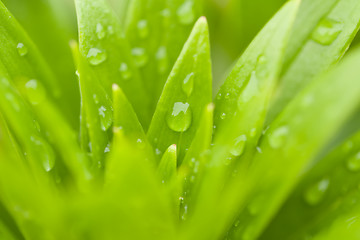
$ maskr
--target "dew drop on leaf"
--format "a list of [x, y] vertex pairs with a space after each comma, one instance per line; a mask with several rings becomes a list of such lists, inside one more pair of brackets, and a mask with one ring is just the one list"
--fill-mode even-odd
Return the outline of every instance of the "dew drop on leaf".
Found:
[[285, 142], [287, 137], [289, 133], [289, 130], [287, 126], [282, 126], [273, 131], [269, 137], [269, 142], [270, 146], [276, 149], [282, 147]]
[[41, 103], [46, 97], [46, 91], [43, 85], [38, 81], [34, 79], [33, 79], [31, 80], [30, 80], [25, 84], [26, 94], [30, 102], [31, 103], [35, 105]]
[[156, 53], [157, 67], [159, 74], [163, 74], [167, 71], [169, 63], [168, 62], [167, 51], [165, 46], [161, 46]]
[[141, 48], [133, 48], [132, 50], [132, 54], [135, 60], [136, 65], [139, 67], [143, 67], [147, 64], [148, 60], [148, 57], [146, 53], [145, 49]]
[[100, 38], [100, 40], [105, 38], [106, 34], [106, 32], [102, 24], [100, 23], [99, 22], [96, 26], [96, 34], [98, 38], [99, 40]]
[[177, 13], [178, 20], [181, 24], [185, 25], [189, 25], [190, 24], [194, 21], [195, 17], [194, 11], [193, 8], [193, 2], [191, 1], [187, 1], [184, 3], [178, 8]]
[[192, 114], [189, 103], [176, 102], [173, 107], [171, 111], [167, 114], [166, 121], [170, 129], [171, 129], [176, 132], [184, 132], [190, 127], [192, 120]]
[[140, 20], [137, 24], [137, 30], [139, 37], [145, 39], [143, 38], [147, 38], [149, 34], [148, 21], [146, 20]]
[[87, 56], [88, 60], [90, 64], [95, 66], [100, 64], [104, 62], [107, 58], [107, 56], [106, 52], [96, 48], [91, 48], [88, 53]]
[[38, 160], [40, 160], [42, 165], [46, 172], [48, 172], [52, 170], [55, 164], [55, 157], [54, 153], [49, 144], [44, 141], [41, 137], [33, 135], [33, 136], [30, 137], [30, 139], [33, 144], [33, 149], [41, 159]]
[[129, 80], [132, 76], [132, 72], [131, 71], [126, 63], [121, 63], [120, 66], [119, 70], [123, 79], [125, 80]]
[[358, 152], [358, 153], [351, 157], [347, 160], [346, 165], [348, 169], [349, 170], [353, 172], [356, 172], [360, 170], [360, 152]]
[[328, 188], [329, 184], [329, 179], [325, 178], [311, 186], [306, 190], [304, 194], [304, 198], [307, 203], [312, 206], [314, 206], [320, 203], [322, 200]]
[[112, 110], [107, 108], [104, 106], [100, 106], [98, 110], [99, 115], [100, 117], [101, 127], [103, 131], [106, 131], [112, 125], [113, 117]]
[[18, 112], [20, 111], [20, 104], [16, 97], [11, 93], [6, 93], [5, 96], [6, 100], [10, 103], [14, 110]]
[[28, 50], [26, 46], [22, 43], [18, 43], [17, 48], [18, 54], [21, 56], [25, 56], [28, 52]]
[[194, 73], [191, 73], [187, 75], [183, 81], [182, 85], [182, 89], [187, 96], [189, 97], [191, 94], [193, 90], [194, 82]]
[[244, 151], [247, 139], [246, 135], [241, 135], [235, 139], [234, 144], [230, 152], [232, 155], [237, 157], [242, 155]]
[[333, 43], [335, 41], [342, 30], [343, 26], [343, 24], [339, 22], [332, 19], [327, 18], [323, 18], [316, 27], [311, 36], [312, 39], [317, 42], [323, 45], [329, 45]]

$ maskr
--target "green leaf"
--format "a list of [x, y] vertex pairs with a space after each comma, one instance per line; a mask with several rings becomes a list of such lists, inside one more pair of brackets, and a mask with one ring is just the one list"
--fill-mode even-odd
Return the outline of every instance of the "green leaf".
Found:
[[[358, 186], [360, 165], [360, 158], [359, 154], [360, 146], [360, 134], [359, 132], [348, 139], [334, 150], [327, 156], [319, 161], [304, 174], [301, 176], [301, 180], [277, 214], [262, 235], [262, 239], [283, 239], [294, 238], [298, 239], [303, 238], [308, 235], [313, 235], [330, 226], [333, 220], [346, 213], [351, 213], [357, 206], [357, 201], [360, 197], [358, 190]], [[298, 216], [295, 220], [294, 215]]]
[[205, 18], [200, 18], [196, 24], [177, 61], [167, 81], [159, 101], [148, 132], [148, 137], [154, 148], [164, 152], [169, 145], [176, 144], [178, 148], [179, 163], [181, 162], [186, 150], [190, 145], [200, 124], [201, 113], [207, 104], [211, 102], [211, 68], [208, 29]]
[[[40, 132], [36, 119], [30, 108], [26, 104], [24, 100], [12, 84], [11, 84], [6, 75], [4, 75], [0, 65], [0, 108], [2, 113], [8, 122], [11, 129], [25, 154], [30, 167], [39, 182], [48, 182], [47, 175], [49, 171], [51, 171], [55, 164], [55, 154], [53, 149], [50, 145], [42, 132]], [[35, 97], [41, 97], [40, 95]]]
[[156, 239], [173, 239], [175, 231], [174, 218], [170, 206], [170, 197], [162, 190], [158, 176], [156, 176], [154, 167], [147, 155], [137, 143], [131, 139], [127, 139], [122, 129], [115, 129], [114, 134], [114, 139], [106, 170], [105, 179], [105, 201], [115, 198], [121, 210], [121, 214], [116, 216], [117, 222], [121, 222], [120, 226], [122, 230], [119, 233], [118, 237], [141, 239], [145, 238]]
[[[51, 206], [59, 204], [52, 195], [56, 190], [46, 183], [47, 179], [37, 172], [32, 172], [25, 160], [23, 156], [19, 154], [18, 148], [7, 127], [4, 119], [0, 116], [0, 194], [0, 200], [6, 209], [13, 218], [12, 221], [7, 222], [7, 227], [11, 226], [10, 228], [18, 239], [48, 239], [49, 233], [54, 222], [52, 216], [58, 211]], [[2, 217], [6, 217], [2, 212]], [[0, 89], [4, 88], [1, 85]]]
[[329, 67], [337, 63], [343, 56], [349, 47], [360, 27], [360, 3], [356, 0], [325, 0], [319, 1], [303, 0], [300, 8], [299, 15], [295, 23], [290, 41], [290, 46], [287, 50], [284, 66], [281, 75], [281, 80], [274, 97], [267, 121], [269, 123], [273, 120], [297, 93], [299, 92], [318, 75], [328, 70]]
[[79, 53], [77, 42], [71, 41], [71, 46], [75, 61], [77, 65], [81, 92], [81, 117], [80, 136], [82, 149], [92, 153], [92, 169], [97, 170], [103, 167], [104, 161], [104, 156], [109, 144], [108, 135], [106, 131], [109, 129], [113, 121], [112, 102], [109, 95], [105, 91], [97, 79], [93, 77], [93, 75], [89, 74], [90, 68]]
[[[252, 135], [254, 139], [250, 139], [246, 146], [245, 150], [252, 154], [256, 146], [265, 116], [264, 114], [272, 88], [276, 82], [280, 69], [283, 54], [287, 41], [290, 30], [298, 8], [298, 1], [291, 1], [281, 9], [277, 15], [268, 23], [245, 52], [222, 88], [216, 100], [215, 119], [214, 118], [216, 128], [214, 141], [215, 145], [212, 150], [212, 154], [207, 161], [210, 161], [206, 167], [201, 186], [197, 195], [197, 201], [192, 219], [189, 219], [188, 227], [192, 238], [196, 239], [200, 238], [206, 239], [211, 236], [219, 236], [228, 226], [234, 217], [236, 211], [228, 209], [221, 212], [213, 209], [217, 209], [219, 194], [230, 174], [227, 170], [229, 166], [227, 157], [230, 151], [234, 150], [241, 155], [244, 149], [242, 145], [234, 144], [236, 138], [245, 134]], [[205, 231], [212, 220], [214, 221], [221, 214], [221, 219], [220, 224], [208, 231], [208, 235], [200, 237], [199, 232]], [[274, 57], [274, 61], [265, 60], [263, 56], [270, 57]], [[262, 83], [262, 88], [258, 88], [258, 82]], [[260, 72], [258, 81], [256, 70]], [[255, 135], [250, 133], [256, 128]], [[238, 106], [239, 98], [241, 103], [240, 108]], [[201, 220], [205, 217], [209, 222]], [[251, 78], [253, 84], [248, 84]], [[249, 98], [247, 103], [242, 101]], [[198, 232], [198, 228], [205, 229]], [[213, 214], [217, 217], [212, 218]], [[242, 141], [246, 139], [239, 139]]]
[[185, 156], [183, 161], [179, 169], [178, 180], [180, 183], [181, 188], [180, 199], [180, 219], [186, 220], [194, 205], [195, 199], [193, 199], [196, 194], [198, 190], [199, 185], [206, 163], [206, 158], [209, 153], [210, 146], [212, 138], [213, 128], [213, 118], [214, 106], [211, 102], [204, 110], [201, 119], [201, 124], [198, 129], [191, 145]]
[[132, 104], [144, 127], [147, 128], [151, 118], [149, 106], [149, 99], [139, 72], [136, 67], [131, 55], [131, 51], [129, 45], [123, 36], [118, 20], [107, 5], [104, 0], [75, 0], [78, 17], [80, 51], [84, 64], [88, 65], [87, 69], [84, 73], [79, 71], [82, 76], [86, 75], [97, 80], [109, 96], [111, 93], [112, 84], [116, 83], [121, 87], [129, 100]]
[[130, 103], [121, 89], [118, 85], [114, 84], [113, 87], [113, 99], [114, 121], [114, 129], [121, 129], [128, 138], [136, 141], [138, 145], [142, 147], [142, 151], [146, 152], [148, 159], [154, 162], [155, 156], [151, 145], [148, 140], [140, 123]]
[[167, 77], [171, 70], [173, 65], [177, 59], [195, 21], [200, 17], [202, 0], [177, 0], [173, 1], [165, 0], [130, 0], [128, 11], [125, 22], [125, 31], [126, 37], [131, 45], [134, 58], [136, 63], [140, 69], [143, 80], [148, 91], [151, 96], [151, 113], [153, 112], [162, 90]]
[[253, 155], [262, 131], [271, 96], [278, 80], [282, 65], [284, 54], [299, 5], [298, 1], [294, 1], [285, 6], [266, 26], [253, 41], [241, 57], [221, 88], [216, 98], [215, 121], [216, 130], [214, 136], [215, 142], [224, 145], [228, 144], [229, 151], [232, 155], [230, 161], [236, 161], [241, 157], [242, 164], [247, 165]]
[[176, 177], [177, 171], [177, 156], [176, 145], [174, 144], [170, 146], [169, 147], [163, 155], [160, 162], [157, 170], [157, 174], [158, 174], [162, 182], [162, 183], [166, 184], [173, 181]]
[[36, 79], [43, 83], [48, 90], [52, 93], [52, 97], [58, 97], [61, 93], [58, 91], [60, 90], [54, 76], [32, 41], [30, 39], [18, 23], [1, 2], [0, 3], [0, 20], [1, 24], [0, 33], [0, 40], [1, 44], [0, 53], [0, 61], [10, 78], [17, 84], [22, 84], [31, 79]]
[[76, 80], [74, 64], [71, 57], [71, 52], [68, 45], [70, 39], [76, 32], [74, 27], [76, 20], [73, 9], [67, 9], [65, 1], [61, 1], [51, 0], [47, 1], [37, 0], [28, 1], [18, 0], [5, 0], [3, 2], [24, 28], [38, 48], [51, 69], [55, 74], [56, 80], [62, 94], [56, 100], [57, 105], [59, 106], [73, 127], [77, 128], [79, 124], [78, 120], [79, 108], [77, 104], [72, 103], [79, 102], [79, 98], [78, 94], [79, 90]]
[[[360, 52], [358, 48], [354, 53], [349, 56], [336, 68], [323, 76], [317, 78], [294, 99], [271, 125], [269, 129], [265, 134], [259, 146], [263, 152], [255, 155], [254, 162], [248, 172], [247, 176], [239, 176], [233, 180], [225, 197], [237, 196], [239, 209], [242, 213], [240, 220], [244, 220], [235, 236], [239, 237], [245, 235], [255, 239], [277, 210], [295, 185], [301, 172], [337, 132], [355, 110], [359, 103], [360, 85], [356, 80], [360, 72], [356, 67], [360, 60]], [[233, 191], [243, 185], [244, 191], [238, 194]], [[246, 214], [249, 208], [254, 209], [251, 211], [259, 214]], [[342, 114], [335, 114], [340, 109], [342, 110]], [[231, 208], [231, 204], [226, 207]], [[316, 114], [316, 118], [312, 117]]]

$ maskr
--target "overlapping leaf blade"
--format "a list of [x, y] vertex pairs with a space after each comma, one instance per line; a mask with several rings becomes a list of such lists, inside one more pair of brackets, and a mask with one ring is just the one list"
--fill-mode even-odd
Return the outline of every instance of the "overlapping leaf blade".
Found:
[[359, 29], [360, 25], [360, 3], [356, 0], [347, 0], [343, 1], [335, 0], [325, 0], [321, 1], [303, 0], [300, 9], [292, 34], [290, 41], [290, 48], [287, 49], [284, 67], [282, 70], [280, 83], [274, 96], [267, 121], [269, 123], [274, 119], [295, 95], [318, 75], [326, 71], [331, 66], [337, 63], [346, 52]]
[[[210, 162], [205, 170], [204, 178], [198, 195], [193, 218], [189, 220], [188, 226], [191, 232], [191, 238], [196, 239], [215, 239], [222, 234], [236, 215], [236, 207], [223, 209], [219, 208], [219, 201], [221, 197], [221, 190], [224, 186], [228, 175], [226, 162], [223, 162], [229, 154], [229, 150], [233, 147], [234, 139], [240, 135], [247, 133], [241, 131], [249, 131], [255, 127], [261, 127], [265, 117], [264, 112], [266, 109], [267, 100], [278, 75], [282, 61], [282, 52], [284, 52], [291, 27], [297, 11], [299, 3], [298, 1], [291, 1], [285, 5], [260, 33], [244, 54], [220, 91], [219, 95], [222, 99], [216, 99], [215, 118], [215, 123], [216, 129], [213, 150], [209, 160]], [[207, 226], [216, 219], [221, 223], [209, 231]], [[249, 145], [249, 149], [254, 148], [260, 133], [257, 133], [255, 141]], [[273, 61], [268, 61], [263, 58], [268, 55], [275, 58]], [[257, 74], [255, 70], [259, 70], [259, 84], [255, 74]], [[245, 118], [241, 119], [243, 113], [252, 118], [249, 119]], [[232, 197], [226, 200], [223, 204], [233, 201]], [[239, 111], [238, 109], [238, 103], [240, 97], [241, 103]], [[243, 95], [250, 102], [243, 101]], [[260, 114], [252, 115], [253, 111]], [[262, 88], [257, 89], [260, 83]], [[246, 85], [250, 86], [249, 91]], [[263, 42], [264, 39], [268, 40]]]
[[[121, 87], [137, 113], [142, 124], [147, 127], [150, 120], [149, 99], [140, 75], [131, 56], [130, 48], [123, 36], [122, 31], [117, 19], [108, 6], [105, 1], [101, 0], [92, 1], [86, 0], [75, 0], [78, 17], [79, 31], [79, 41], [80, 51], [84, 64], [88, 64], [88, 69], [84, 72], [80, 72], [80, 75], [86, 75], [97, 80], [109, 96], [111, 93], [112, 84], [116, 83]], [[86, 89], [81, 90], [86, 92]]]
[[[331, 224], [333, 220], [342, 215], [353, 210], [357, 205], [356, 203], [360, 196], [357, 183], [360, 177], [357, 171], [359, 170], [358, 161], [359, 157], [358, 154], [360, 147], [360, 134], [358, 133], [351, 137], [320, 161], [303, 175], [297, 186], [282, 207], [275, 218], [268, 226], [266, 230], [262, 235], [262, 239], [273, 238], [286, 238], [299, 239], [308, 235], [314, 235]], [[298, 216], [296, 219], [293, 218], [294, 214]]]
[[[238, 176], [229, 187], [228, 197], [236, 195], [235, 190], [240, 187], [246, 187], [246, 191], [241, 193], [241, 210], [244, 214], [248, 211], [245, 207], [255, 208], [255, 214], [248, 216], [235, 236], [240, 237], [245, 235], [256, 238], [274, 213], [275, 213], [296, 183], [301, 172], [337, 132], [353, 112], [360, 101], [359, 97], [360, 85], [356, 80], [359, 73], [355, 66], [360, 62], [360, 53], [359, 48], [337, 68], [325, 75], [318, 78], [297, 96], [271, 125], [260, 144], [262, 152], [255, 155], [254, 162], [246, 176]], [[343, 111], [341, 115], [336, 114], [339, 108]], [[314, 113], [317, 117], [313, 118]]]
[[203, 0], [134, 0], [129, 2], [128, 11], [125, 22], [125, 34], [131, 45], [133, 54], [136, 62], [140, 68], [142, 77], [148, 91], [151, 96], [151, 112], [153, 112], [162, 90], [165, 82], [188, 36], [195, 21], [200, 17], [202, 4]]

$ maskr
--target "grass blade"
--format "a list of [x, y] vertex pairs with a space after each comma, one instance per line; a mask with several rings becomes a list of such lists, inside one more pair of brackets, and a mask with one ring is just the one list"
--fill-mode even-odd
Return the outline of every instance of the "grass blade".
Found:
[[200, 18], [194, 28], [167, 81], [153, 117], [148, 133], [149, 140], [155, 148], [163, 153], [170, 144], [177, 144], [179, 161], [180, 163], [185, 154], [185, 150], [189, 147], [200, 124], [201, 113], [207, 104], [211, 102], [211, 68], [208, 30], [205, 18]]

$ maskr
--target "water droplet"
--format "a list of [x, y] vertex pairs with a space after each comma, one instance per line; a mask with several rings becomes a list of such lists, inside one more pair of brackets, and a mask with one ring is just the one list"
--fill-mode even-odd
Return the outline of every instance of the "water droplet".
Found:
[[108, 26], [107, 30], [110, 35], [113, 35], [114, 34], [114, 30], [113, 26], [109, 25], [111, 26]]
[[147, 64], [148, 60], [148, 57], [146, 53], [145, 49], [141, 48], [133, 48], [132, 51], [132, 55], [133, 55], [135, 60], [135, 64], [139, 67], [143, 67]]
[[257, 133], [257, 129], [256, 128], [252, 128], [250, 131], [250, 137], [254, 138], [255, 137]]
[[121, 74], [123, 79], [125, 80], [129, 80], [132, 76], [132, 72], [131, 71], [126, 63], [121, 63], [119, 70]]
[[52, 170], [55, 164], [55, 156], [53, 151], [49, 144], [39, 136], [35, 136], [35, 135], [30, 137], [31, 142], [34, 144], [33, 149], [36, 153], [40, 158], [41, 163], [46, 172], [48, 172]]
[[184, 132], [190, 127], [192, 119], [192, 114], [189, 103], [175, 102], [173, 108], [169, 113], [166, 119], [169, 128], [176, 132]]
[[258, 146], [257, 148], [256, 146], [257, 151], [261, 154], [262, 153], [262, 149]]
[[224, 98], [227, 100], [231, 99], [230, 98], [230, 93], [226, 93]]
[[220, 117], [223, 121], [226, 117], [226, 113], [221, 113]]
[[100, 64], [104, 62], [107, 58], [107, 56], [106, 52], [96, 48], [91, 48], [88, 53], [87, 56], [88, 59], [90, 64], [95, 66]]
[[191, 73], [187, 75], [184, 80], [182, 85], [182, 89], [187, 96], [189, 97], [191, 94], [193, 90], [194, 82], [194, 73]]
[[164, 28], [165, 29], [169, 26], [171, 22], [170, 23], [171, 11], [169, 9], [165, 9], [161, 11], [160, 14], [162, 17], [162, 21], [161, 21]]
[[165, 46], [161, 46], [156, 53], [156, 56], [158, 72], [161, 74], [163, 74], [167, 71], [168, 67], [168, 62], [167, 51]]
[[104, 150], [104, 153], [109, 153], [110, 151], [110, 143], [108, 143]]
[[230, 152], [232, 155], [237, 157], [242, 155], [244, 151], [247, 138], [246, 135], [242, 135], [235, 139], [235, 142], [233, 147], [230, 151]]
[[25, 56], [28, 52], [28, 50], [26, 46], [22, 43], [18, 43], [17, 48], [18, 54], [21, 56]]
[[309, 205], [314, 206], [320, 203], [322, 200], [328, 188], [329, 184], [329, 179], [323, 179], [310, 187], [310, 188], [307, 189], [304, 196], [305, 200]]
[[193, 23], [195, 16], [193, 8], [193, 2], [191, 1], [187, 1], [181, 5], [177, 11], [177, 14], [178, 20], [181, 24], [186, 25]]
[[93, 99], [95, 103], [95, 104], [99, 104], [99, 100], [96, 94], [93, 94]]
[[30, 80], [25, 84], [26, 94], [30, 102], [35, 105], [41, 103], [46, 97], [46, 93], [45, 89], [41, 83], [34, 79]]
[[106, 32], [102, 24], [100, 23], [99, 22], [96, 26], [96, 34], [98, 38], [99, 40], [100, 38], [100, 40], [105, 38], [106, 34]]
[[5, 97], [10, 103], [14, 110], [18, 112], [20, 111], [20, 104], [18, 100], [14, 95], [10, 93], [7, 93], [6, 92]]
[[259, 90], [258, 87], [258, 81], [255, 70], [253, 71], [249, 80], [249, 81], [242, 92], [241, 93], [238, 99], [238, 107], [241, 108], [242, 108], [243, 104], [249, 101], [255, 96], [257, 95]]
[[111, 109], [108, 109], [104, 106], [100, 106], [100, 109], [99, 107], [98, 112], [100, 117], [101, 127], [103, 131], [106, 131], [112, 124], [113, 119], [113, 115]]
[[312, 39], [317, 42], [323, 45], [329, 45], [331, 44], [335, 41], [342, 30], [343, 24], [339, 22], [332, 19], [327, 18], [323, 18], [319, 23], [313, 32], [311, 36]]
[[155, 151], [156, 156], [157, 155], [161, 155], [162, 153], [160, 149], [156, 148]]
[[281, 127], [280, 127], [274, 131], [273, 131], [269, 137], [269, 140], [270, 146], [276, 149], [281, 147], [285, 142], [289, 132], [289, 130], [287, 126], [283, 126]]
[[148, 37], [149, 33], [148, 22], [147, 20], [140, 20], [137, 24], [137, 28], [138, 34], [140, 38], [144, 38]]
[[347, 160], [347, 164], [346, 164], [348, 169], [353, 172], [356, 172], [360, 170], [360, 152], [358, 152], [358, 153], [351, 157]]

